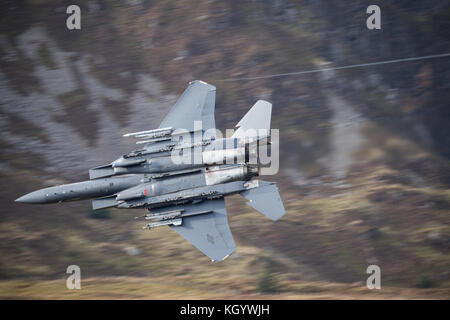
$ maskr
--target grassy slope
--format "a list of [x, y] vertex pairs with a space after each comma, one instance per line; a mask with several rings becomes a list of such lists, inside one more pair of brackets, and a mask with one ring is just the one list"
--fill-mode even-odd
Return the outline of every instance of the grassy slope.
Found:
[[206, 285], [199, 285], [183, 278], [163, 277], [159, 278], [155, 277], [150, 278], [116, 277], [107, 277], [103, 278], [90, 278], [82, 280], [81, 290], [70, 290], [66, 289], [65, 279], [60, 279], [48, 281], [35, 281], [13, 280], [0, 282], [0, 299], [244, 299], [248, 300], [257, 299], [359, 299], [444, 299], [449, 292], [444, 289], [417, 289], [384, 287], [380, 290], [368, 290], [362, 287], [345, 284], [325, 282], [313, 282], [301, 281], [289, 287], [288, 291], [276, 294], [243, 293], [233, 289], [220, 289], [213, 283]]

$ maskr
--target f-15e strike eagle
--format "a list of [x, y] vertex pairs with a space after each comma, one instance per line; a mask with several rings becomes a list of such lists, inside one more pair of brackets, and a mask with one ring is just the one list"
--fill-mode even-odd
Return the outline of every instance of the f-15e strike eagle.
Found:
[[[157, 129], [126, 134], [124, 136], [143, 139], [135, 143], [145, 145], [141, 149], [133, 151], [108, 164], [94, 168], [89, 170], [90, 180], [81, 182], [50, 187], [35, 191], [18, 198], [15, 202], [30, 203], [51, 203], [84, 199], [92, 199], [93, 210], [113, 207], [124, 209], [145, 208], [150, 212], [143, 217], [148, 221], [145, 229], [168, 225], [214, 261], [222, 261], [237, 249], [228, 224], [224, 196], [238, 193], [248, 200], [247, 204], [273, 220], [278, 220], [286, 213], [275, 183], [251, 179], [260, 174], [261, 164], [256, 158], [253, 164], [250, 158], [255, 158], [257, 145], [262, 142], [270, 145], [270, 125], [272, 104], [260, 99], [237, 124], [238, 128], [230, 138], [219, 138], [215, 128], [215, 120], [214, 116], [216, 87], [199, 80], [192, 81]], [[261, 135], [254, 132], [264, 132]]]

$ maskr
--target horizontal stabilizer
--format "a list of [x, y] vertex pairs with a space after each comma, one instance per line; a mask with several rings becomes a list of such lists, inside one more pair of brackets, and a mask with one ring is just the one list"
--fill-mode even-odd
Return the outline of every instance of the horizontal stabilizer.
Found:
[[266, 216], [272, 220], [276, 221], [282, 217], [285, 213], [285, 209], [281, 200], [277, 186], [274, 182], [270, 182], [259, 180], [253, 182], [258, 184], [247, 190], [240, 193], [242, 196], [248, 200], [247, 204]]

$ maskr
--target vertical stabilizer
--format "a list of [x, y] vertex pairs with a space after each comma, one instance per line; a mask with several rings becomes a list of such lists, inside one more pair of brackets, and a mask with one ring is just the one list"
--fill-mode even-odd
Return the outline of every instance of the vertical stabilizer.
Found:
[[250, 140], [261, 139], [266, 137], [270, 135], [270, 124], [271, 120], [272, 104], [266, 101], [262, 100], [258, 100], [255, 104], [238, 123], [236, 126], [238, 128], [232, 137], [237, 138], [243, 140], [245, 139]]

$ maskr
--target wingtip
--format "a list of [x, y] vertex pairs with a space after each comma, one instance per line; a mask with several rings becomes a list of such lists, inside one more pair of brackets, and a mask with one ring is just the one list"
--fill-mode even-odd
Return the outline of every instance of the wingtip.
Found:
[[208, 86], [211, 90], [209, 91], [212, 91], [216, 90], [216, 87], [213, 85], [202, 80], [193, 80], [189, 82], [189, 86], [190, 85], [197, 83]]

